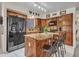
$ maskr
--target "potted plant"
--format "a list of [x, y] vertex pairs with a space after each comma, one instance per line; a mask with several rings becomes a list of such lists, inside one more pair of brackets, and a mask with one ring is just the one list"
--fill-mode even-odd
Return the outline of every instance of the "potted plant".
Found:
[[44, 26], [43, 28], [43, 32], [47, 33], [48, 31], [48, 26]]

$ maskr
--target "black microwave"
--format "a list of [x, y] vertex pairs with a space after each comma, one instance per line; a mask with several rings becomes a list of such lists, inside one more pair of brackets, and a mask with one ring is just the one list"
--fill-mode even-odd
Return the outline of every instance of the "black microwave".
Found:
[[56, 26], [57, 25], [57, 21], [56, 20], [54, 21], [52, 20], [48, 22], [48, 25], [51, 26]]

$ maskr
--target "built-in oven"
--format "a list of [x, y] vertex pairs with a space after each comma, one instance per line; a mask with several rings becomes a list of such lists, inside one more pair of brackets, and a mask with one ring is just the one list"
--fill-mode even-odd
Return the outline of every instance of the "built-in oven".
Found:
[[7, 51], [9, 52], [23, 47], [24, 45], [24, 38], [25, 30], [25, 26], [26, 26], [24, 18], [23, 18], [16, 16], [8, 16], [7, 19]]

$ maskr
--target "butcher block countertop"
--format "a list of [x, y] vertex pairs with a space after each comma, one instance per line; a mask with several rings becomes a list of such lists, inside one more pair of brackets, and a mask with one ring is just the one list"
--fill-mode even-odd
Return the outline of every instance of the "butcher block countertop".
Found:
[[36, 40], [42, 40], [53, 37], [53, 34], [60, 34], [57, 32], [58, 33], [53, 33], [48, 32], [44, 33], [39, 33], [31, 34], [23, 35], [29, 37], [30, 37]]

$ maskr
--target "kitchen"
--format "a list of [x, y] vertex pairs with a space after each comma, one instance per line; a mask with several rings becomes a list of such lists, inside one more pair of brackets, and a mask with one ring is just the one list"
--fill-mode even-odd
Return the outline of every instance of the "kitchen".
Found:
[[[19, 49], [24, 47], [25, 48], [25, 52], [24, 53], [26, 57], [36, 57], [34, 56], [39, 57], [48, 57], [49, 53], [45, 52], [42, 52], [44, 51], [39, 49], [43, 48], [39, 46], [44, 45], [44, 43], [47, 44], [51, 44], [49, 43], [55, 34], [58, 35], [63, 32], [66, 32], [66, 38], [64, 42], [66, 48], [65, 48], [68, 53], [69, 51], [72, 55], [74, 54], [74, 50], [76, 47], [76, 37], [75, 32], [76, 34], [76, 29], [73, 27], [76, 27], [75, 23], [76, 19], [76, 12], [78, 11], [76, 7], [73, 7], [69, 8], [56, 11], [52, 13], [48, 11], [47, 15], [46, 12], [39, 13], [29, 8], [28, 9], [26, 8], [25, 10], [25, 7], [20, 7], [21, 5], [21, 3], [17, 3], [18, 2], [14, 3], [3, 3], [2, 6], [2, 11], [3, 21], [4, 31], [2, 39], [3, 39], [2, 42], [2, 51], [5, 52], [11, 52], [11, 51]], [[41, 5], [40, 3], [34, 3], [38, 5], [40, 4]], [[19, 7], [16, 7], [15, 5], [18, 4], [17, 6]], [[16, 37], [14, 38], [9, 38], [11, 37]], [[28, 5], [31, 3], [27, 3]], [[14, 20], [9, 20], [11, 19], [12, 19]], [[16, 27], [16, 29], [13, 28]], [[15, 43], [15, 44], [13, 43], [14, 41]], [[40, 52], [40, 53], [38, 52], [39, 50]], [[57, 57], [59, 55], [58, 53]], [[11, 41], [8, 40], [10, 39]], [[9, 42], [11, 43], [6, 43]], [[7, 18], [8, 20], [6, 20]], [[12, 27], [12, 31], [11, 29]], [[17, 19], [19, 20], [16, 20]], [[8, 26], [5, 26], [6, 25]], [[16, 31], [18, 32], [15, 32]], [[14, 40], [15, 39], [17, 40]], [[24, 44], [21, 44], [22, 43]], [[37, 48], [38, 47], [40, 48]], [[71, 51], [73, 52], [70, 52]]]

